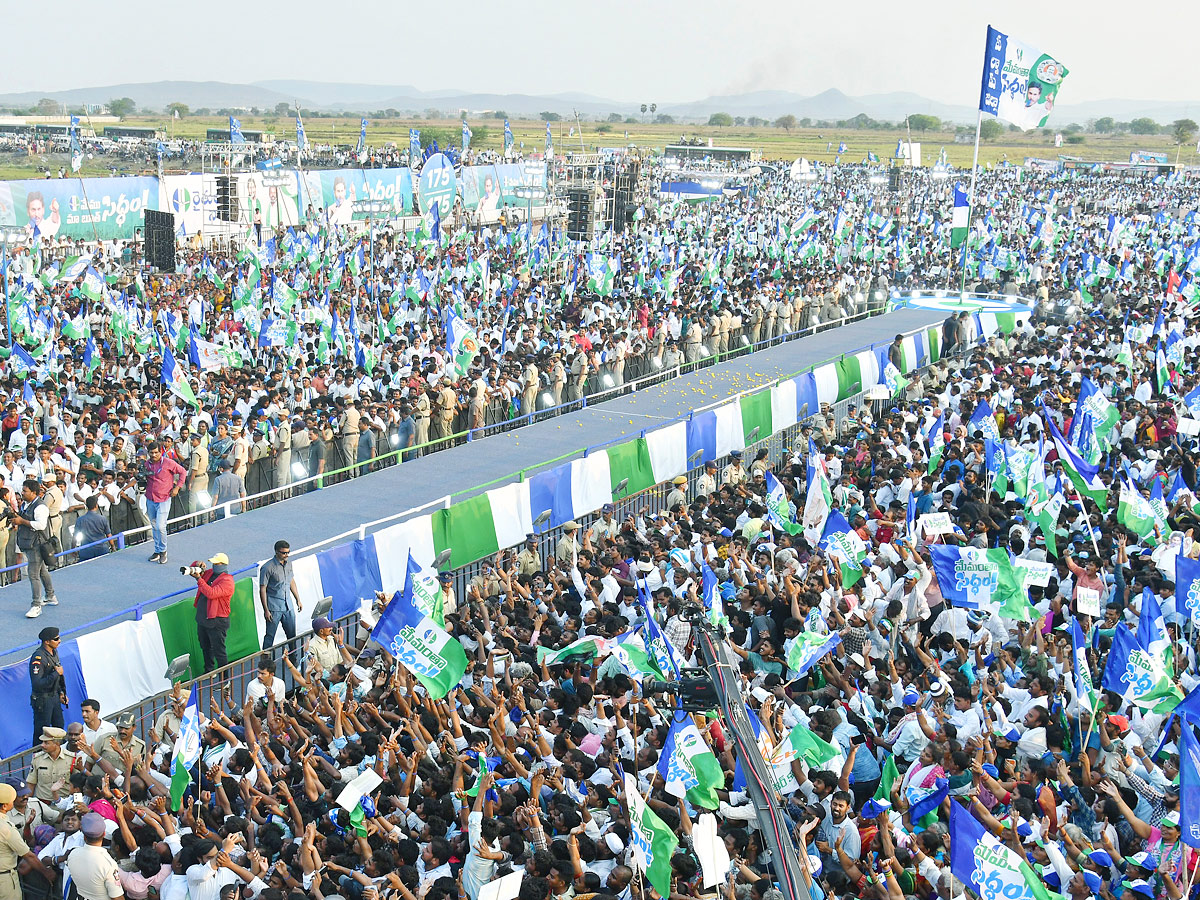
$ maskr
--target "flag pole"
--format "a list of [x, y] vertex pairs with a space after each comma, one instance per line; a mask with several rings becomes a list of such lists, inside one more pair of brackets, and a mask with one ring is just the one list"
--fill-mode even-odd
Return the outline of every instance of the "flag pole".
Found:
[[977, 179], [979, 150], [983, 112], [981, 108], [977, 114], [977, 126], [975, 138], [971, 181], [968, 199], [967, 222], [967, 234], [963, 240], [960, 289], [960, 305], [965, 291], [967, 250], [968, 250], [972, 215], [975, 202]]
[[1098, 561], [1102, 559], [1095, 536], [1094, 531], [1091, 526], [1090, 521], [1090, 517], [1087, 512], [1083, 499], [1077, 487], [1073, 482], [1068, 479], [1075, 491], [1076, 498], [1079, 502], [1082, 512], [1088, 520], [1088, 530], [1093, 546]]

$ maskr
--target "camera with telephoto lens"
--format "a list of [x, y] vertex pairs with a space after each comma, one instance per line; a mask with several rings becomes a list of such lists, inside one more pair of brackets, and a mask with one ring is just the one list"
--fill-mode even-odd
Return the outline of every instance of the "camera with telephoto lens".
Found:
[[181, 566], [179, 570], [181, 574], [191, 577], [197, 577], [203, 574], [205, 567], [198, 563], [193, 563], [192, 565], [186, 566]]

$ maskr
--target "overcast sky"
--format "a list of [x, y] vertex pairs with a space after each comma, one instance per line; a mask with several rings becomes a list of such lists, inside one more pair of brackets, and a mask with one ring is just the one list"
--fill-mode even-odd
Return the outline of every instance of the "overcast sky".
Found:
[[91, 8], [58, 0], [4, 3], [6, 42], [0, 92], [43, 91], [159, 80], [251, 81], [286, 78], [415, 86], [420, 89], [537, 93], [584, 92], [621, 101], [669, 103], [758, 89], [791, 90], [808, 96], [835, 87], [853, 95], [904, 90], [946, 103], [976, 103], [987, 23], [1057, 57], [1071, 72], [1059, 96], [1062, 103], [1125, 98], [1170, 101], [1200, 99], [1200, 81], [1189, 61], [1167, 58], [1181, 36], [1200, 34], [1200, 3], [1171, 0], [1144, 9], [1111, 0], [1087, 3], [1016, 0], [1000, 3], [861, 0], [828, 4], [791, 0], [602, 0], [529, 0], [399, 3], [376, 0], [270, 2], [123, 0]]

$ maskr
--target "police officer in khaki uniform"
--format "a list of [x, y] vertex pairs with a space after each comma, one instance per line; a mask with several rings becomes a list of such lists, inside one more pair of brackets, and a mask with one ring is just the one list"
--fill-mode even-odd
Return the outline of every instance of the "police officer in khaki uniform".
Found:
[[704, 473], [697, 479], [696, 490], [696, 496], [710, 496], [717, 492], [717, 482], [716, 477], [717, 467], [715, 461], [709, 460], [704, 463]]
[[666, 506], [667, 510], [672, 510], [678, 505], [687, 506], [686, 488], [687, 484], [687, 478], [681, 475], [675, 477], [672, 481], [673, 486], [672, 490], [668, 493], [666, 500]]
[[38, 799], [49, 805], [54, 804], [66, 789], [72, 769], [72, 756], [63, 750], [63, 744], [66, 739], [66, 730], [48, 725], [41, 732], [41, 748], [32, 756], [27, 782]]
[[[430, 399], [427, 392], [423, 390], [418, 390], [416, 396], [413, 407], [413, 415], [415, 424], [414, 441], [414, 446], [420, 446], [428, 443], [430, 434], [430, 420], [431, 408]], [[423, 454], [425, 450], [418, 450], [417, 455]]]
[[453, 432], [453, 422], [457, 409], [457, 395], [448, 376], [444, 376], [438, 393], [436, 406], [437, 416], [434, 423], [433, 439], [447, 439]]
[[749, 477], [747, 472], [742, 463], [742, 451], [735, 450], [730, 452], [731, 463], [725, 467], [721, 477], [722, 486], [726, 485], [730, 485], [735, 487], [747, 481]]
[[[135, 717], [134, 712], [125, 712], [116, 717], [115, 724], [118, 732], [117, 737], [104, 740], [101, 746], [96, 748], [100, 760], [109, 763], [119, 776], [115, 782], [120, 785], [127, 767], [121, 753], [129, 753], [135, 766], [141, 765], [145, 757], [146, 751], [145, 741], [134, 735]], [[113, 746], [114, 740], [118, 746]]]
[[535, 535], [528, 535], [526, 541], [525, 546], [516, 557], [517, 571], [518, 576], [530, 576], [542, 570], [542, 562]]
[[8, 822], [8, 814], [12, 809], [17, 797], [15, 788], [7, 783], [0, 783], [0, 900], [21, 900], [22, 894], [17, 868], [20, 861], [25, 860], [32, 869], [38, 872], [52, 885], [56, 879], [55, 874], [45, 867], [24, 841], [18, 829]]
[[526, 355], [522, 381], [523, 387], [521, 413], [527, 415], [536, 411], [536, 406], [539, 383], [539, 374], [533, 354]]
[[565, 568], [569, 568], [575, 565], [580, 545], [577, 536], [579, 525], [573, 521], [568, 521], [562, 526], [563, 534], [556, 546], [555, 558], [559, 565]]
[[554, 400], [554, 406], [558, 406], [562, 404], [563, 400], [563, 392], [566, 384], [567, 376], [565, 367], [558, 353], [554, 353], [551, 358], [552, 359], [551, 370], [551, 380], [552, 392]]

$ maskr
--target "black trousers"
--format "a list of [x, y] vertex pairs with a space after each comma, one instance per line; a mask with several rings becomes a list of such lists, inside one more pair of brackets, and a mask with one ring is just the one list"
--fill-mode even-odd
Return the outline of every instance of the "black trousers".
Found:
[[51, 727], [64, 728], [64, 716], [58, 693], [53, 694], [36, 694], [31, 696], [31, 703], [33, 714], [33, 735], [32, 746], [36, 747], [40, 744], [43, 727]]
[[226, 636], [229, 626], [229, 617], [218, 617], [198, 622], [198, 632], [199, 642], [204, 658], [204, 671], [209, 672], [227, 665]]

